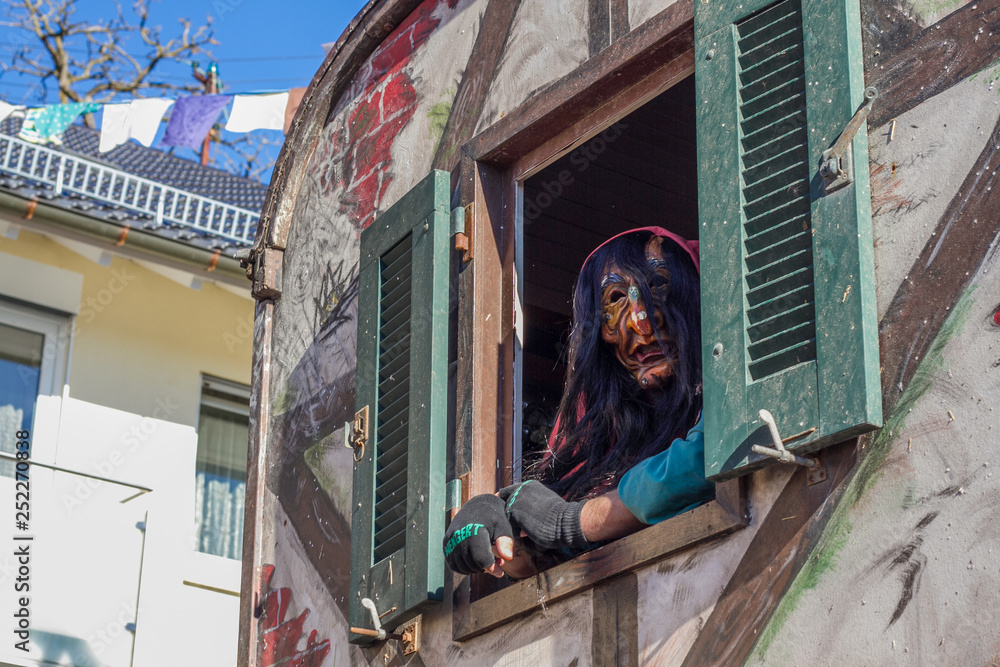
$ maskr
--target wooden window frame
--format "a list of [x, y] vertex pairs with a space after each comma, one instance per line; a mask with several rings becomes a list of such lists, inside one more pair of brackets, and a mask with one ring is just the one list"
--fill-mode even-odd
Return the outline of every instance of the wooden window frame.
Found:
[[[462, 496], [490, 493], [512, 481], [514, 435], [517, 428], [515, 348], [515, 256], [520, 231], [519, 184], [694, 72], [692, 0], [680, 0], [549, 86], [463, 146], [459, 175], [459, 202], [473, 209], [458, 284], [458, 346], [455, 469], [468, 471]], [[604, 579], [643, 567], [700, 543], [727, 534], [749, 524], [746, 480], [733, 478], [716, 484], [716, 499], [683, 514], [623, 538], [483, 597], [475, 577], [454, 576], [453, 639], [463, 641], [554, 602], [593, 587]]]

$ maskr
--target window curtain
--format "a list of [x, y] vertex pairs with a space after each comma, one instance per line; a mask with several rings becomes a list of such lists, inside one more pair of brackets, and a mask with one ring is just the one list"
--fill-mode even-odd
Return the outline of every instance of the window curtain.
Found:
[[196, 469], [196, 509], [197, 547], [200, 552], [236, 559], [241, 559], [242, 549], [248, 427], [248, 420], [246, 416], [203, 405], [201, 411], [198, 431], [199, 439]]

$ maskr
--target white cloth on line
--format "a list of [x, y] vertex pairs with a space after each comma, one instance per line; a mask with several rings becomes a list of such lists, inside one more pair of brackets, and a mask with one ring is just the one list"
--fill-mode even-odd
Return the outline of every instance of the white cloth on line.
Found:
[[147, 147], [151, 146], [166, 110], [173, 104], [173, 99], [152, 98], [135, 100], [124, 104], [105, 104], [102, 122], [99, 152], [106, 152], [126, 142], [130, 137]]
[[0, 101], [0, 121], [2, 121], [12, 114], [15, 110], [22, 109], [25, 107], [21, 106], [11, 105], [5, 102]]
[[258, 129], [283, 130], [285, 112], [288, 100], [288, 92], [259, 95], [235, 95], [231, 113], [225, 129], [232, 132], [247, 132]]

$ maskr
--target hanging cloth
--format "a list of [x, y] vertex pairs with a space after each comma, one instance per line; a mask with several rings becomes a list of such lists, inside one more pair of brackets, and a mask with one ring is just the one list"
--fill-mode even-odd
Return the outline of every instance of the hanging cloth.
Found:
[[131, 137], [148, 148], [152, 143], [164, 114], [174, 100], [159, 98], [135, 100], [122, 104], [111, 104], [105, 105], [102, 119], [99, 152], [106, 152], [124, 143]]
[[177, 98], [164, 135], [161, 141], [161, 145], [189, 147], [196, 150], [200, 148], [205, 137], [211, 129], [220, 112], [233, 97], [228, 95], [201, 95]]
[[11, 105], [5, 102], [0, 101], [0, 123], [4, 120], [9, 116], [15, 111], [19, 109], [23, 109], [25, 107], [21, 106]]
[[274, 94], [258, 95], [235, 95], [232, 110], [225, 129], [232, 132], [247, 132], [259, 129], [276, 130], [283, 130], [284, 117], [289, 97], [288, 91]]
[[[100, 110], [101, 105], [96, 103], [82, 102], [63, 104], [49, 105], [39, 109], [34, 109], [29, 112], [22, 127], [21, 138], [36, 142], [51, 142], [60, 143], [59, 138], [63, 133], [81, 114], [92, 113]], [[25, 129], [30, 123], [30, 128]]]

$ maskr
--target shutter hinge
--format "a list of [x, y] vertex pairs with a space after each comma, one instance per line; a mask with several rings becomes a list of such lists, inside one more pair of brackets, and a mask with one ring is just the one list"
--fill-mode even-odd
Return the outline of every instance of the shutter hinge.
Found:
[[365, 405], [361, 410], [357, 411], [352, 422], [345, 422], [344, 431], [344, 447], [354, 450], [354, 458], [355, 462], [361, 461], [364, 456], [364, 447], [369, 438], [369, 406]]
[[852, 117], [832, 147], [823, 152], [820, 162], [820, 174], [823, 178], [822, 189], [822, 194], [828, 194], [853, 182], [853, 159], [850, 147], [854, 137], [870, 113], [874, 101], [878, 96], [878, 90], [873, 87], [867, 87], [864, 91], [864, 101], [861, 106]]
[[454, 238], [454, 246], [456, 250], [464, 251], [462, 259], [463, 265], [473, 259], [472, 235], [474, 220], [475, 205], [474, 202], [464, 207], [457, 207], [451, 211], [451, 234]]

